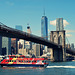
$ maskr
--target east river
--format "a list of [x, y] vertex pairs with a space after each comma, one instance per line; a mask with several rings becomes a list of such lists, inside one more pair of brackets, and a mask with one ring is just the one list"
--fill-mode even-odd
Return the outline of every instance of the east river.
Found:
[[75, 61], [69, 62], [53, 62], [47, 61], [49, 62], [49, 66], [48, 64], [47, 68], [9, 68], [5, 67], [5, 68], [0, 67], [0, 75], [75, 75]]

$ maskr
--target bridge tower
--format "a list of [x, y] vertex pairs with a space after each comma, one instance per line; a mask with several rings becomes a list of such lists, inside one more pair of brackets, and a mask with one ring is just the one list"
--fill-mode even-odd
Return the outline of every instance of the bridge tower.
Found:
[[66, 56], [65, 43], [65, 31], [64, 30], [62, 31], [51, 31], [50, 36], [50, 41], [51, 41], [59, 45], [62, 45], [62, 49], [61, 50], [57, 49], [51, 49], [51, 60], [54, 61], [66, 61]]

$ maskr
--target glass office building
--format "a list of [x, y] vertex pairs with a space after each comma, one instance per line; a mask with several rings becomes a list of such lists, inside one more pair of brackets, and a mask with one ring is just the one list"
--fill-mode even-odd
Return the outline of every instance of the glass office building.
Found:
[[63, 18], [57, 18], [56, 21], [56, 31], [62, 31], [64, 29], [63, 24]]
[[48, 40], [48, 20], [46, 16], [42, 16], [41, 21], [41, 37], [47, 40]]

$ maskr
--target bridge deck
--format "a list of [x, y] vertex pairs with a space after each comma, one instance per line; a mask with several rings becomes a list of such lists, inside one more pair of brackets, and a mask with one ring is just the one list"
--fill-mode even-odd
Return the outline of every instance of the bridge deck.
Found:
[[[62, 50], [62, 46], [59, 46], [59, 45], [48, 40], [46, 40], [38, 36], [36, 36], [32, 34], [27, 33], [13, 28], [8, 27], [5, 25], [0, 25], [0, 35], [3, 36], [9, 37], [12, 38], [24, 39], [25, 40], [30, 41], [41, 44], [48, 46], [49, 48], [58, 49]], [[75, 51], [67, 49], [66, 48], [66, 52], [70, 54], [75, 55]]]

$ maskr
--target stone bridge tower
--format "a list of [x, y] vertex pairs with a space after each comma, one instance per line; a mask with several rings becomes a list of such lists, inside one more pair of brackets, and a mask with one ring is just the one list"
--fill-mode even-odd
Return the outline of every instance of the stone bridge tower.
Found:
[[62, 45], [62, 50], [55, 49], [51, 49], [51, 60], [54, 61], [65, 61], [66, 60], [66, 56], [65, 43], [65, 31], [64, 30], [62, 31], [51, 31], [50, 36], [50, 41], [51, 41], [58, 44], [58, 45]]

